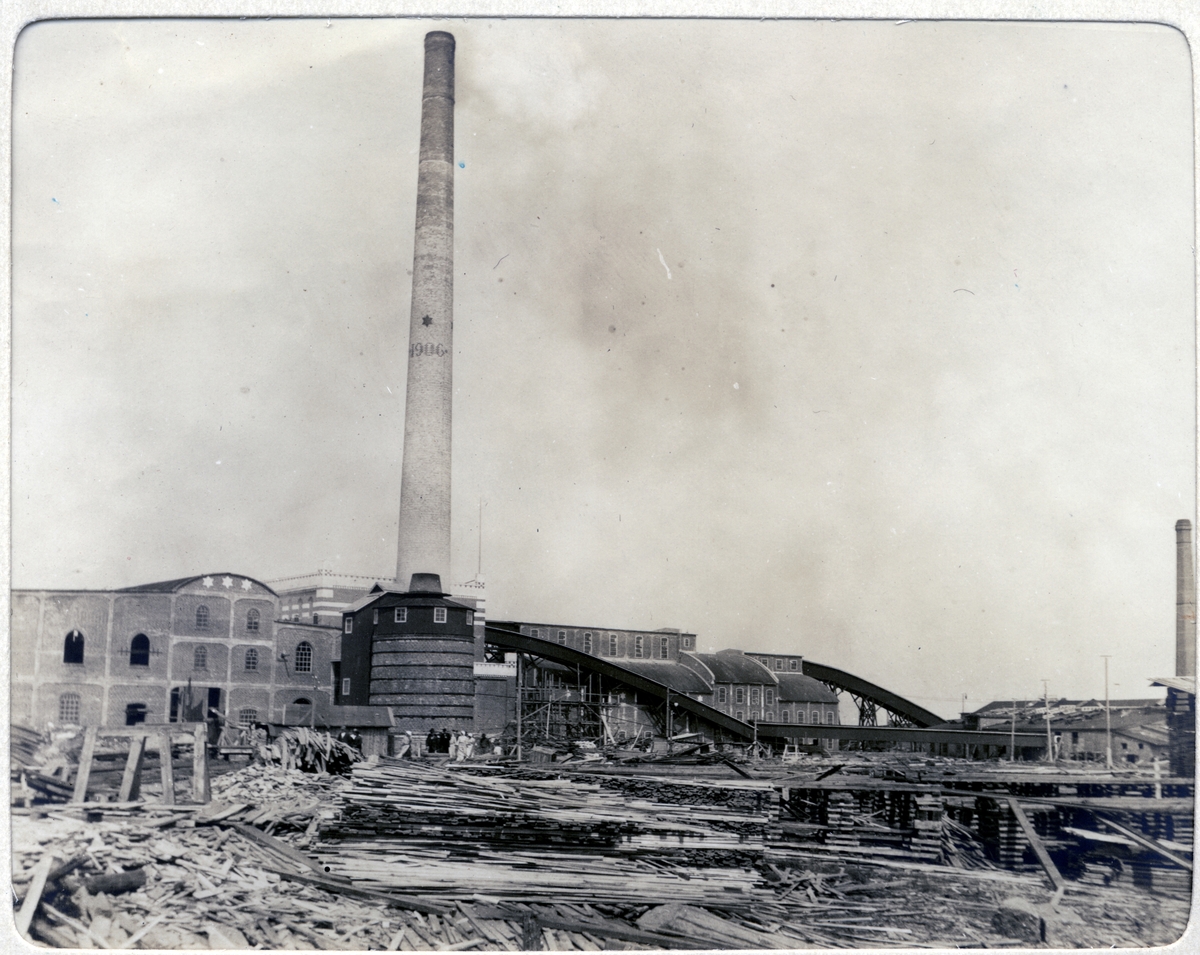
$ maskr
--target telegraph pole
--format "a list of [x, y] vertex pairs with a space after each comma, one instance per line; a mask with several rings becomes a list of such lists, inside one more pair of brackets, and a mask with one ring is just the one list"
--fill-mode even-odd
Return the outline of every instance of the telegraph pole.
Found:
[[1047, 749], [1047, 759], [1053, 763], [1054, 759], [1053, 742], [1051, 728], [1048, 695], [1048, 680], [1043, 679], [1044, 691], [1045, 721], [1046, 727]]
[[1018, 707], [1018, 701], [1014, 700], [1013, 706], [1010, 735], [1010, 762], [1015, 761], [1015, 730], [1016, 718]]
[[1113, 768], [1112, 749], [1111, 726], [1110, 704], [1109, 693], [1109, 659], [1111, 655], [1106, 654], [1102, 655], [1104, 660], [1105, 680], [1105, 708], [1106, 730], [1106, 768], [1111, 771]]

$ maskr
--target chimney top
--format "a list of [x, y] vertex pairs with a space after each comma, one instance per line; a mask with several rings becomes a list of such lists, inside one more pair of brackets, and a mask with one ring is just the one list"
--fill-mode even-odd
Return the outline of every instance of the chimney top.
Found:
[[1190, 531], [1192, 527], [1190, 519], [1181, 519], [1176, 522], [1175, 529], [1177, 532], [1182, 531]]
[[421, 593], [442, 594], [443, 592], [439, 575], [435, 573], [424, 573], [418, 572], [412, 574], [409, 589], [410, 593], [418, 592]]

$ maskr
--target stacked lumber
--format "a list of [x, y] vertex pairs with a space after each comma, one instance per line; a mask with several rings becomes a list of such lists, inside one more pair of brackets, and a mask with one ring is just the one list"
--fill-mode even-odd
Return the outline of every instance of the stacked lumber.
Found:
[[601, 782], [586, 778], [535, 778], [536, 774], [490, 768], [485, 771], [402, 760], [355, 766], [349, 785], [341, 793], [339, 818], [321, 827], [321, 839], [378, 843], [382, 840], [402, 840], [406, 849], [463, 844], [497, 847], [563, 847], [607, 853], [641, 854], [661, 852], [677, 858], [691, 852], [761, 855], [772, 817], [763, 811], [657, 802], [603, 789]]

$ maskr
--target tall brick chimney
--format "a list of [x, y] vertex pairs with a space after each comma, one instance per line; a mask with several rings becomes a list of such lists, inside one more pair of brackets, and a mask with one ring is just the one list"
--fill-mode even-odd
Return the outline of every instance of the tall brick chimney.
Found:
[[454, 36], [436, 30], [426, 35], [410, 322], [396, 582], [399, 588], [407, 589], [414, 573], [435, 574], [450, 580], [452, 345], [453, 305], [453, 188]]
[[1177, 676], [1196, 676], [1196, 587], [1192, 541], [1192, 525], [1189, 519], [1181, 519], [1175, 524], [1177, 553], [1176, 672]]

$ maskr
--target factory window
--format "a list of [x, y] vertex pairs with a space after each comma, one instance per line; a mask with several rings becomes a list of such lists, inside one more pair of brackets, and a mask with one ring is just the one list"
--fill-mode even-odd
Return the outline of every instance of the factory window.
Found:
[[64, 639], [63, 662], [69, 664], [84, 664], [84, 636], [79, 630], [71, 630]]
[[796, 671], [798, 668], [799, 661], [795, 659], [791, 659], [789, 662], [789, 670]]
[[394, 611], [394, 623], [407, 623], [407, 607], [396, 607]]
[[297, 645], [295, 653], [295, 669], [297, 673], [302, 672], [307, 673], [312, 671], [313, 646], [305, 640]]
[[760, 695], [759, 688], [755, 687], [751, 689], [750, 699], [751, 705], [757, 705], [760, 700]]
[[644, 653], [644, 638], [641, 634], [634, 637], [634, 658], [642, 658]]
[[344, 633], [352, 633], [353, 629], [353, 618], [347, 615], [344, 619]]
[[774, 704], [774, 692], [773, 688], [766, 688], [765, 691], [765, 703], [769, 705]]
[[207, 647], [201, 645], [194, 648], [193, 663], [193, 668], [197, 670], [207, 670]]
[[145, 722], [147, 714], [147, 706], [143, 703], [129, 703], [125, 709], [125, 726], [131, 726], [138, 725]]
[[312, 625], [318, 625], [319, 621], [319, 615], [314, 613], [312, 616]]
[[745, 687], [737, 687], [735, 690], [735, 704], [745, 704]]
[[1123, 742], [1122, 741], [1121, 746], [1122, 750], [1127, 750], [1128, 748], [1128, 744]]
[[727, 687], [721, 686], [717, 688], [718, 704], [727, 704]]
[[251, 609], [247, 612], [246, 623], [246, 630], [250, 632], [258, 632], [260, 629], [260, 612], [256, 609]]
[[765, 713], [765, 721], [772, 721], [774, 718], [773, 711], [767, 710]]
[[343, 697], [349, 695], [351, 686], [351, 682], [350, 678], [343, 678], [341, 682], [341, 694]]
[[534, 628], [529, 631], [531, 637], [538, 638], [539, 636], [539, 628]]
[[209, 608], [205, 605], [200, 605], [196, 608], [195, 615], [195, 625], [196, 629], [205, 630], [209, 629], [210, 617]]
[[1071, 736], [1073, 745], [1079, 743], [1079, 732], [1072, 732]]
[[373, 624], [378, 626], [380, 618], [379, 613], [379, 608], [373, 609]]
[[567, 645], [567, 635], [566, 631], [559, 630], [557, 636], [557, 640], [559, 645]]
[[825, 724], [834, 724], [834, 712], [832, 709], [825, 712]]
[[241, 727], [249, 727], [258, 721], [258, 712], [256, 708], [252, 707], [243, 707], [238, 710], [238, 725]]
[[592, 653], [592, 632], [585, 632], [583, 636], [583, 652], [588, 653]]
[[782, 658], [775, 658], [775, 670], [780, 671], [783, 669], [783, 662]]
[[465, 621], [468, 626], [473, 626], [475, 621], [475, 611], [471, 610], [467, 610], [465, 614]]
[[663, 659], [667, 659], [669, 655], [669, 638], [664, 636], [660, 638], [660, 654]]
[[618, 656], [618, 638], [616, 633], [610, 633], [608, 638], [609, 648], [609, 656]]
[[735, 712], [735, 718], [739, 720], [744, 720], [744, 713], [741, 709]]
[[257, 648], [249, 648], [245, 651], [244, 660], [244, 669], [248, 671], [256, 671], [258, 667], [259, 657]]
[[783, 710], [780, 715], [780, 719], [782, 723], [789, 723], [789, 713], [787, 710]]
[[73, 693], [65, 693], [60, 695], [58, 713], [60, 723], [78, 723], [80, 715], [80, 698], [79, 694]]
[[681, 638], [681, 645], [683, 649], [690, 650], [694, 649], [694, 637], [690, 636], [685, 636]]
[[434, 623], [446, 623], [447, 617], [447, 611], [445, 607], [434, 607]]
[[1138, 749], [1140, 750], [1144, 750], [1144, 744], [1142, 743], [1138, 743]]
[[150, 646], [148, 637], [144, 634], [137, 634], [131, 639], [130, 649], [129, 666], [149, 666]]
[[799, 724], [803, 724], [807, 722], [805, 711], [801, 711], [797, 711], [796, 718], [796, 722]]
[[300, 618], [299, 614], [293, 614], [292, 619], [293, 622], [299, 622]]

